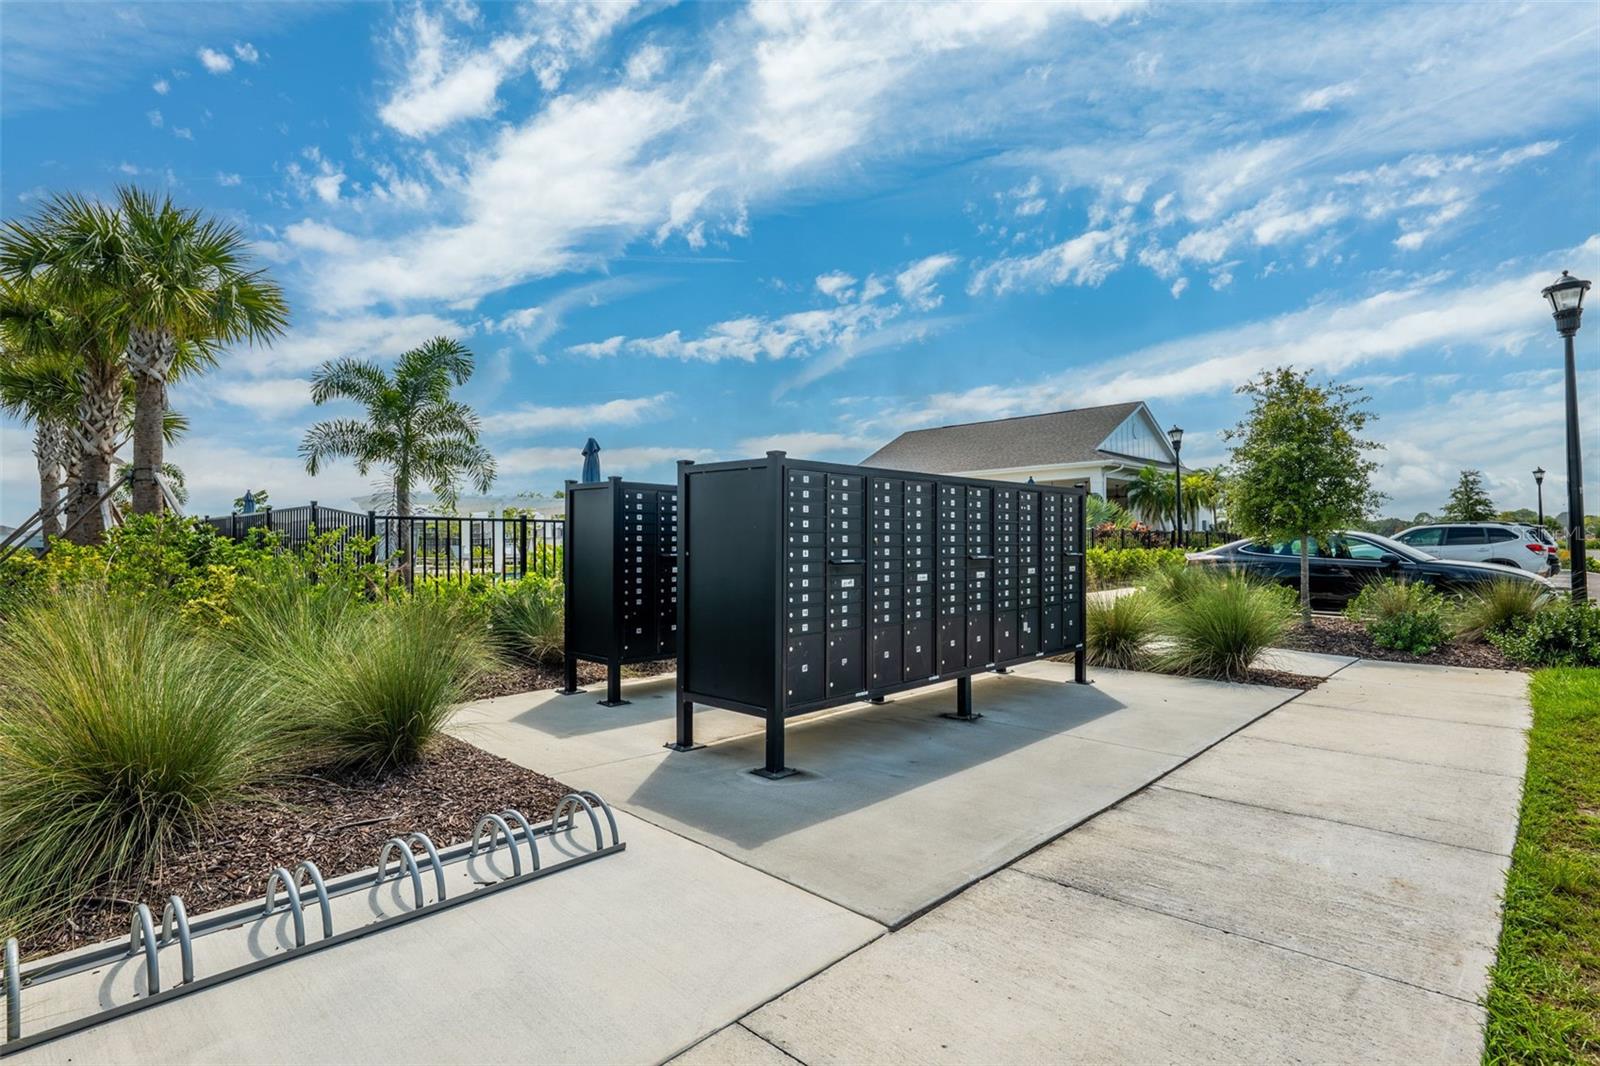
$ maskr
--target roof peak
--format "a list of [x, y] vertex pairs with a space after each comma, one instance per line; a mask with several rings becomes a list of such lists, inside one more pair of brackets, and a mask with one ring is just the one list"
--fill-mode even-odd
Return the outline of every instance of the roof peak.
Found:
[[924, 427], [905, 431], [900, 436], [918, 433], [980, 425], [991, 425], [997, 423], [1081, 413], [1124, 407], [1135, 410], [1145, 402], [1141, 401], [1125, 401], [1075, 408], [1016, 415], [990, 419], [979, 419], [966, 422]]

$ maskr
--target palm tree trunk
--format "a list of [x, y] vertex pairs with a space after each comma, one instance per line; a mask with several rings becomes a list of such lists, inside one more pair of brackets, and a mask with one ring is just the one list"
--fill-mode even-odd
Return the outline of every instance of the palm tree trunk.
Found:
[[73, 526], [68, 537], [73, 543], [84, 545], [98, 543], [105, 531], [104, 512], [98, 501], [109, 488], [110, 472], [115, 451], [116, 432], [122, 393], [122, 367], [121, 362], [110, 361], [102, 363], [86, 363], [80, 371], [80, 397], [78, 406], [76, 491], [70, 507]]
[[130, 330], [127, 356], [129, 368], [135, 379], [135, 408], [133, 434], [132, 485], [132, 509], [135, 514], [160, 514], [163, 508], [163, 497], [156, 477], [164, 462], [164, 420], [167, 409], [166, 397], [168, 380], [176, 354], [176, 341], [171, 331], [163, 328], [145, 329]]
[[34, 452], [38, 469], [40, 510], [42, 523], [41, 534], [44, 538], [59, 536], [62, 528], [59, 506], [62, 487], [62, 462], [65, 450], [65, 443], [61, 427], [50, 420], [40, 420], [35, 427]]

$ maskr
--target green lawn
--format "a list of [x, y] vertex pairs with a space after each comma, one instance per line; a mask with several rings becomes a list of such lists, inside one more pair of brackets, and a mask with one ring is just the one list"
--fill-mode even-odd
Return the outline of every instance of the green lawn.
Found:
[[1600, 1063], [1600, 668], [1542, 670], [1532, 678], [1533, 723], [1519, 830], [1506, 887], [1504, 925], [1487, 1001], [1488, 1019], [1485, 1063]]

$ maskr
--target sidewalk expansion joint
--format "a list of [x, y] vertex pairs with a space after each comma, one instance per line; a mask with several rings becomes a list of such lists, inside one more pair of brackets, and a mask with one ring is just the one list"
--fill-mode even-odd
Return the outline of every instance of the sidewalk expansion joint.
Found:
[[1509, 853], [1465, 845], [1329, 817], [1325, 815], [1293, 811], [1266, 804], [1256, 803], [1170, 785], [1162, 784], [1154, 787], [1210, 800], [1302, 819], [1315, 820], [1409, 840], [1509, 859]]
[[1256, 735], [1252, 735], [1249, 739], [1260, 742], [1289, 746], [1307, 750], [1324, 751], [1359, 758], [1368, 758], [1414, 766], [1423, 766], [1521, 781], [1524, 774], [1510, 774], [1492, 770], [1486, 770], [1402, 757], [1350, 750]]
[[1345, 969], [1381, 980], [1411, 988], [1473, 1006], [1480, 1006], [1477, 1000], [1367, 969], [1356, 965], [1216, 925], [1154, 906], [1138, 902], [1025, 870], [1016, 870], [1021, 874], [1065, 889], [1183, 922], [1188, 924]]

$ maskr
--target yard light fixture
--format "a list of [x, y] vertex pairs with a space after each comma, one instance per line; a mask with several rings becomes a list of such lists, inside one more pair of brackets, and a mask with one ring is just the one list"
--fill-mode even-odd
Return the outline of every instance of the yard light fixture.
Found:
[[1175, 424], [1166, 432], [1174, 452], [1175, 480], [1175, 495], [1174, 510], [1175, 522], [1174, 547], [1182, 547], [1183, 528], [1182, 523], [1182, 501], [1181, 447], [1184, 430]]
[[1558, 333], [1565, 340], [1565, 379], [1568, 497], [1568, 537], [1572, 599], [1580, 603], [1587, 599], [1587, 581], [1585, 541], [1583, 483], [1578, 414], [1574, 337], [1580, 327], [1583, 299], [1591, 285], [1590, 281], [1573, 277], [1563, 270], [1561, 278], [1541, 291], [1552, 307]]
[[1536, 467], [1532, 473], [1536, 483], [1538, 504], [1537, 502], [1538, 524], [1542, 528], [1545, 522], [1542, 499], [1542, 485], [1546, 471], [1541, 467]]

